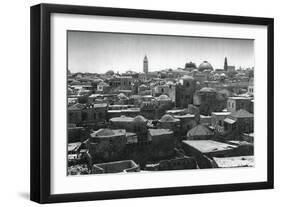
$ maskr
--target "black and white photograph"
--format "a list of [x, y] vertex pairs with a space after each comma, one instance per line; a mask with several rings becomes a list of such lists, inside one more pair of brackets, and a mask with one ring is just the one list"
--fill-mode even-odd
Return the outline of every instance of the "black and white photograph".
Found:
[[67, 30], [67, 57], [65, 70], [67, 74], [67, 140], [67, 176], [94, 174], [121, 173], [121, 174], [181, 170], [199, 170], [206, 169], [218, 171], [222, 168], [239, 168], [244, 167], [255, 168], [254, 139], [254, 108], [255, 40], [249, 39], [146, 34]]

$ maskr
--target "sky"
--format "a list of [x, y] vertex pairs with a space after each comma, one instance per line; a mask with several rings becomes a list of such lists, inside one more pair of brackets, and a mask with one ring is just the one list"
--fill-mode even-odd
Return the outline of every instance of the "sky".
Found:
[[254, 40], [246, 39], [205, 38], [197, 37], [157, 35], [131, 34], [94, 32], [68, 31], [68, 68], [72, 73], [79, 72], [104, 73], [109, 70], [121, 73], [131, 70], [138, 72], [142, 72], [143, 68], [143, 57], [147, 55], [149, 66], [149, 71], [154, 71], [171, 68], [175, 69], [179, 67], [183, 68], [186, 62], [192, 61], [198, 66], [204, 61], [208, 61], [215, 69], [219, 68], [222, 69], [224, 64], [224, 58], [227, 57], [228, 61], [228, 65], [233, 65], [237, 68], [241, 67], [245, 68], [254, 66]]

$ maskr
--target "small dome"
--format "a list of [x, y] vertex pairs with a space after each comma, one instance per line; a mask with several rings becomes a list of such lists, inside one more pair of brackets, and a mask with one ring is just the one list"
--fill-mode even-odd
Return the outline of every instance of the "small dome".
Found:
[[187, 137], [200, 136], [206, 136], [213, 135], [213, 132], [205, 126], [204, 126], [200, 124], [201, 125], [198, 125], [191, 129], [187, 132]]
[[215, 89], [207, 87], [204, 87], [198, 91], [203, 92], [207, 92], [208, 93], [217, 92]]
[[159, 96], [158, 99], [158, 100], [162, 101], [166, 100], [170, 100], [170, 99], [167, 95], [163, 94]]
[[138, 87], [140, 88], [147, 88], [147, 86], [143, 84]]
[[143, 116], [139, 115], [135, 117], [134, 120], [136, 122], [146, 122], [147, 121]]
[[164, 114], [160, 120], [160, 122], [175, 122], [179, 121], [179, 119], [175, 119], [172, 115], [168, 114], [165, 114], [165, 116]]
[[108, 84], [104, 82], [101, 82], [97, 85], [104, 86], [110, 86]]
[[212, 66], [208, 61], [204, 61], [204, 62], [200, 64], [198, 68], [200, 72], [201, 71], [202, 72], [206, 70], [211, 70], [212, 72], [213, 68]]
[[118, 98], [121, 99], [128, 99], [128, 98], [124, 93], [120, 93], [119, 95], [118, 93]]

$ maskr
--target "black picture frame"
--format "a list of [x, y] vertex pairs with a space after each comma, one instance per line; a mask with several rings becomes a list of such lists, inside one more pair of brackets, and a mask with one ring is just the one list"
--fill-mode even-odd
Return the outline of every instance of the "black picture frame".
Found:
[[[46, 4], [40, 4], [31, 7], [31, 34], [30, 39], [31, 55], [30, 59], [31, 65], [31, 141], [31, 148], [30, 155], [31, 159], [30, 178], [30, 199], [35, 202], [44, 203], [80, 201], [111, 199], [130, 198], [152, 196], [159, 196], [187, 194], [248, 190], [263, 189], [272, 189], [274, 186], [274, 150], [273, 144], [274, 124], [274, 73], [273, 69], [274, 65], [274, 20], [270, 18], [203, 14], [161, 11], [143, 10], [81, 6]], [[268, 115], [267, 120], [267, 182], [259, 182], [196, 186], [177, 187], [146, 189], [130, 190], [65, 194], [51, 194], [50, 173], [51, 166], [50, 159], [50, 151], [51, 145], [50, 141], [51, 119], [51, 98], [50, 83], [51, 76], [50, 65], [50, 15], [53, 13], [59, 13], [124, 17], [189, 21], [202, 22], [213, 22], [239, 24], [258, 25], [262, 25], [267, 26], [267, 41], [268, 45], [267, 50], [267, 72], [268, 76], [267, 95], [268, 93], [267, 102], [268, 106], [267, 111]]]

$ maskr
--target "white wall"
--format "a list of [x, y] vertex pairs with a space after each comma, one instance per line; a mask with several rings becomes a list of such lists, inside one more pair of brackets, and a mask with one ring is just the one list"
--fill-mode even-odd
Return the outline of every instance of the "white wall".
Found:
[[[109, 201], [87, 202], [79, 203], [79, 206], [145, 206], [155, 205], [168, 206], [184, 205], [195, 206], [243, 206], [266, 205], [280, 203], [281, 199], [280, 178], [281, 163], [279, 159], [280, 155], [279, 145], [281, 144], [279, 137], [281, 134], [280, 128], [277, 123], [281, 122], [280, 117], [280, 110], [279, 106], [281, 103], [280, 95], [281, 83], [277, 77], [281, 77], [280, 66], [280, 61], [276, 58], [281, 56], [280, 50], [281, 24], [281, 18], [280, 7], [277, 0], [252, 1], [240, 0], [231, 1], [219, 0], [198, 0], [194, 1], [180, 0], [165, 1], [139, 0], [119, 0], [96, 1], [92, 0], [46, 1], [33, 1], [14, 0], [14, 1], [1, 1], [1, 36], [0, 40], [1, 62], [1, 100], [0, 104], [1, 112], [1, 147], [0, 188], [1, 206], [35, 206], [36, 204], [28, 200], [29, 192], [29, 94], [29, 7], [40, 2], [76, 4], [100, 6], [121, 7], [144, 9], [166, 10], [192, 12], [226, 14], [234, 15], [275, 17], [275, 130], [275, 190], [265, 190], [242, 192], [219, 193], [176, 196], [132, 199], [128, 199]], [[68, 204], [55, 204], [62, 206], [78, 206], [77, 202]]]

